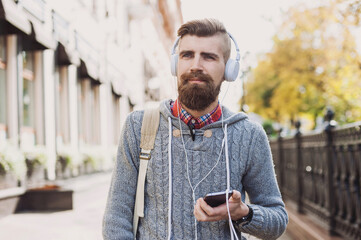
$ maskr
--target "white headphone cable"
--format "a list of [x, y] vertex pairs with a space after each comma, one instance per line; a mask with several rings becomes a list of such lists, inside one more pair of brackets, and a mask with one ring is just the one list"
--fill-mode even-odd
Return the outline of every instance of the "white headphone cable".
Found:
[[228, 92], [229, 88], [229, 84], [230, 85], [228, 82], [227, 86], [226, 91], [222, 98], [220, 102], [219, 102], [221, 110], [221, 116], [222, 130], [226, 136], [226, 134], [224, 130], [224, 124], [223, 126], [224, 121], [222, 108], [222, 104], [225, 97]]
[[230, 213], [228, 196], [228, 192], [230, 189], [230, 168], [229, 163], [228, 146], [227, 125], [228, 127], [227, 123], [225, 126], [225, 155], [226, 159], [227, 177], [227, 184], [226, 197], [226, 201], [228, 217], [229, 224], [230, 230], [231, 239], [233, 240], [235, 235], [237, 240], [238, 240], [238, 238], [233, 225]]
[[169, 135], [168, 152], [169, 170], [169, 184], [168, 209], [168, 240], [172, 239], [171, 238], [171, 234], [172, 218], [172, 156], [171, 152], [172, 134], [172, 127], [171, 118], [169, 117], [168, 116]]
[[[205, 180], [215, 168], [218, 164], [221, 158], [222, 153], [225, 142], [225, 141], [224, 137], [223, 139], [220, 152], [217, 160], [215, 164], [210, 170], [198, 183], [193, 186], [190, 179], [189, 170], [189, 162], [186, 149], [182, 131], [180, 118], [179, 115], [179, 107], [178, 109], [178, 119], [180, 130], [183, 148], [185, 153], [186, 161], [186, 167], [187, 179], [189, 184], [191, 188], [192, 194], [193, 203], [194, 207], [196, 204], [195, 195], [195, 191], [199, 184]], [[194, 218], [195, 232], [195, 239], [197, 240], [197, 222], [196, 218]]]
[[[195, 198], [195, 191], [199, 184], [204, 181], [219, 163], [224, 145], [225, 145], [225, 151], [227, 174], [227, 181], [226, 200], [228, 217], [230, 229], [231, 240], [233, 240], [235, 235], [237, 240], [238, 238], [233, 225], [230, 214], [228, 196], [228, 192], [230, 189], [230, 171], [229, 166], [228, 149], [227, 128], [227, 124], [223, 126], [224, 121], [222, 107], [221, 103], [224, 99], [229, 88], [229, 84], [228, 83], [226, 91], [220, 102], [221, 114], [222, 132], [223, 130], [224, 135], [220, 152], [217, 161], [210, 171], [193, 187], [190, 179], [189, 172], [189, 162], [183, 136], [182, 127], [181, 129], [180, 113], [179, 106], [177, 106], [178, 114], [178, 120], [183, 148], [185, 153], [186, 161], [186, 165], [187, 179], [192, 191], [193, 206], [194, 204], [194, 207], [196, 203]], [[197, 221], [194, 217], [195, 236], [195, 240], [197, 240]], [[171, 235], [170, 230], [171, 224], [169, 223], [171, 220], [169, 216], [168, 223], [168, 231], [169, 233], [168, 238], [169, 240]], [[171, 191], [169, 194], [169, 202], [171, 202]], [[171, 215], [170, 209], [168, 215]], [[171, 129], [171, 125], [170, 123], [169, 129]], [[171, 134], [171, 130], [169, 130], [169, 134]], [[178, 98], [178, 91], [177, 93], [177, 100]], [[168, 164], [171, 165], [171, 162]], [[171, 178], [171, 174], [169, 177]], [[171, 158], [171, 156], [168, 157]], [[170, 142], [171, 144], [171, 139]]]
[[[230, 230], [231, 240], [233, 240], [235, 235], [237, 240], [238, 240], [238, 237], [234, 228], [231, 217], [230, 213], [229, 204], [229, 196], [228, 196], [230, 189], [230, 169], [229, 164], [228, 145], [228, 138], [227, 123], [224, 128], [223, 126], [224, 120], [223, 115], [223, 111], [221, 115], [222, 129], [224, 133], [225, 145], [226, 170], [227, 168], [227, 181], [226, 198], [226, 202], [228, 217], [229, 224]], [[227, 86], [226, 91], [221, 100], [220, 105], [221, 105], [229, 89], [229, 84], [227, 84]], [[222, 112], [222, 108], [221, 106], [221, 110]]]

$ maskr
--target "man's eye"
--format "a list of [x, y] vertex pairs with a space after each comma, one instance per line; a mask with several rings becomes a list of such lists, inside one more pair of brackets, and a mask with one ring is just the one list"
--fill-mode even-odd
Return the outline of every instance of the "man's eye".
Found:
[[186, 58], [187, 58], [191, 57], [191, 53], [185, 53], [181, 55], [181, 57]]
[[215, 60], [215, 57], [211, 55], [207, 55], [206, 54], [205, 59], [210, 60]]

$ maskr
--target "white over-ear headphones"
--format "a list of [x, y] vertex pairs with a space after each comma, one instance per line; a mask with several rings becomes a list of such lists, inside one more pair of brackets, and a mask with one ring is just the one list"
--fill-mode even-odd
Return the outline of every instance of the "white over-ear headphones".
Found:
[[[225, 67], [224, 79], [230, 82], [235, 81], [238, 75], [239, 69], [239, 65], [240, 55], [238, 45], [234, 38], [233, 37], [229, 32], [228, 34], [229, 36], [234, 43], [236, 48], [236, 58], [235, 60], [230, 58], [228, 60]], [[173, 46], [171, 56], [171, 72], [173, 76], [177, 76], [177, 74], [178, 54], [176, 54], [176, 48], [179, 42], [180, 38], [178, 36]]]

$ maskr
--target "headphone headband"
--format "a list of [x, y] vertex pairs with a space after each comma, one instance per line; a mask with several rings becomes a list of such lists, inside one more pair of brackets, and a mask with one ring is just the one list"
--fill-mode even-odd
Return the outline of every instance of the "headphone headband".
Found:
[[182, 37], [178, 36], [175, 41], [173, 45], [171, 54], [173, 54], [171, 55], [175, 54], [176, 50], [176, 48], [181, 38]]
[[228, 31], [227, 33], [232, 41], [233, 41], [234, 44], [236, 49], [236, 61], [239, 62], [240, 58], [240, 53], [238, 45], [232, 34], [231, 35]]

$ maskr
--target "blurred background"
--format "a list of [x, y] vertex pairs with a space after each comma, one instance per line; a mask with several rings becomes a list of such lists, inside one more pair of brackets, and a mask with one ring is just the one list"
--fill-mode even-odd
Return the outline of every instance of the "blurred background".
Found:
[[[235, 112], [244, 111], [250, 118], [263, 126], [269, 136], [279, 185], [291, 217], [286, 239], [361, 239], [361, 179], [361, 30], [360, 26], [361, 2], [357, 0], [222, 0], [61, 0], [0, 0], [0, 239], [101, 239], [101, 221], [121, 128], [128, 113], [176, 96], [176, 79], [170, 74], [170, 55], [177, 29], [188, 20], [209, 17], [219, 19], [236, 39], [241, 53], [240, 72], [236, 82], [223, 84], [220, 97], [222, 103]], [[232, 43], [232, 57], [236, 51]]]

